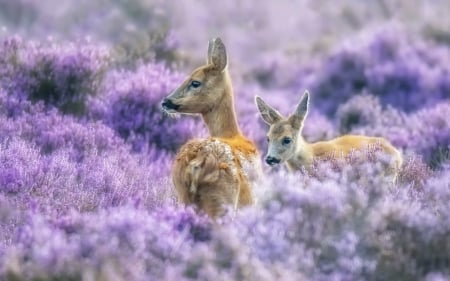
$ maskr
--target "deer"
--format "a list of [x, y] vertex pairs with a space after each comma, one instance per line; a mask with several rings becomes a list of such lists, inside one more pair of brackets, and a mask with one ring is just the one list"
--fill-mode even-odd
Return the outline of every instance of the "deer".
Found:
[[234, 94], [228, 67], [228, 60], [225, 45], [219, 37], [209, 40], [206, 64], [197, 68], [170, 94], [163, 100], [161, 105], [163, 110], [168, 113], [193, 114], [200, 114], [210, 134], [209, 138], [199, 139], [192, 139], [181, 147], [175, 158], [171, 175], [179, 202], [186, 205], [193, 205], [199, 210], [214, 218], [222, 217], [229, 211], [251, 205], [255, 202], [251, 184], [261, 175], [261, 167], [259, 153], [254, 143], [243, 135], [238, 125], [234, 103]]
[[381, 137], [374, 137], [359, 135], [344, 135], [330, 140], [308, 143], [302, 135], [303, 126], [309, 110], [309, 93], [306, 89], [295, 110], [289, 117], [285, 118], [275, 109], [270, 106], [259, 96], [255, 96], [255, 102], [262, 119], [269, 127], [267, 136], [268, 146], [267, 154], [264, 160], [269, 166], [285, 163], [285, 165], [290, 172], [298, 171], [303, 169], [310, 170], [313, 164], [322, 161], [337, 159], [344, 159], [352, 153], [356, 151], [362, 151], [372, 146], [380, 148], [381, 152], [388, 155], [389, 161], [387, 174], [393, 174], [394, 184], [403, 161], [401, 153], [387, 140]]

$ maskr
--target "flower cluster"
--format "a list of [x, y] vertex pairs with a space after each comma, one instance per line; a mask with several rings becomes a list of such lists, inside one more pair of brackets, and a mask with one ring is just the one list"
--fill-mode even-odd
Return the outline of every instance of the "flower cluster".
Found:
[[25, 42], [18, 38], [5, 38], [1, 43], [0, 49], [0, 80], [3, 87], [11, 94], [34, 102], [42, 101], [46, 104], [57, 108], [66, 113], [82, 114], [85, 110], [87, 97], [96, 94], [108, 62], [109, 55], [107, 49], [102, 47], [89, 45], [82, 42], [62, 45], [50, 42], [46, 44], [31, 42]]
[[263, 183], [266, 193], [257, 206], [243, 210], [231, 220], [213, 223], [204, 217], [199, 217], [193, 210], [168, 207], [151, 210], [128, 204], [117, 207], [102, 209], [95, 212], [79, 212], [74, 209], [54, 217], [47, 217], [36, 211], [25, 212], [21, 226], [13, 238], [15, 249], [6, 249], [2, 262], [4, 270], [0, 276], [24, 280], [36, 277], [45, 278], [117, 278], [123, 280], [157, 279], [162, 280], [210, 280], [218, 275], [233, 280], [284, 280], [375, 279], [380, 276], [390, 279], [400, 279], [406, 276], [413, 281], [429, 276], [448, 273], [449, 247], [447, 239], [450, 228], [447, 204], [450, 194], [448, 190], [448, 173], [437, 174], [429, 178], [426, 189], [411, 192], [406, 185], [392, 186], [379, 177], [354, 177], [357, 173], [377, 173], [377, 169], [364, 165], [357, 168], [349, 167], [340, 174], [319, 166], [329, 178], [320, 180], [300, 174], [290, 174], [280, 171]]
[[92, 100], [90, 107], [92, 116], [101, 120], [115, 131], [124, 139], [131, 143], [135, 151], [142, 151], [152, 147], [173, 152], [193, 136], [201, 136], [203, 126], [199, 119], [185, 118], [178, 120], [164, 113], [161, 108], [161, 103], [164, 97], [168, 96], [178, 85], [181, 81], [179, 75], [171, 71], [161, 64], [149, 64], [140, 67], [135, 71], [117, 71], [109, 74], [105, 82], [105, 86], [100, 96]]
[[390, 105], [408, 112], [416, 110], [422, 107], [436, 104], [441, 100], [449, 97], [450, 87], [449, 68], [450, 53], [446, 48], [393, 31], [382, 30], [370, 37], [367, 43], [362, 40], [356, 43], [345, 45], [336, 51], [316, 66], [316, 70], [312, 72], [313, 77], [301, 79], [298, 83], [311, 89], [315, 99], [321, 106], [323, 111], [331, 115], [335, 112], [339, 104], [346, 101], [354, 95], [366, 91], [370, 94], [378, 96], [383, 105]]
[[346, 103], [339, 106], [337, 114], [340, 129], [341, 133], [365, 134], [385, 137], [392, 141], [394, 145], [404, 150], [408, 153], [412, 152], [419, 155], [434, 168], [438, 167], [450, 159], [449, 155], [450, 143], [450, 123], [446, 117], [450, 112], [450, 106], [446, 100], [433, 106], [409, 114], [395, 109], [391, 107], [383, 108], [378, 97], [367, 95], [353, 97]]

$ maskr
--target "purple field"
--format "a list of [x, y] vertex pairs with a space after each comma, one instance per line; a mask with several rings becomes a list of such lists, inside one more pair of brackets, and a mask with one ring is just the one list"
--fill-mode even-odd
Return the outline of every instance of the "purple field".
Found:
[[[342, 1], [307, 0], [291, 1], [210, 1], [116, 0], [112, 1], [0, 0], [0, 280], [11, 281], [81, 280], [85, 281], [204, 280], [324, 280], [405, 280], [450, 281], [450, 25], [448, 0]], [[311, 93], [310, 113], [305, 121], [304, 136], [309, 141], [327, 140], [343, 134], [360, 134], [385, 137], [404, 154], [404, 165], [396, 185], [379, 176], [381, 165], [370, 163], [337, 171], [324, 165], [317, 167], [313, 177], [302, 172], [289, 174], [283, 166], [274, 170], [264, 166], [264, 177], [255, 188], [258, 204], [215, 222], [177, 203], [170, 175], [172, 162], [178, 149], [191, 138], [208, 136], [207, 130], [198, 116], [170, 116], [162, 112], [159, 104], [194, 68], [205, 63], [208, 39], [219, 35], [227, 46], [239, 123], [244, 134], [256, 143], [262, 155], [266, 153], [266, 125], [261, 121], [253, 96], [259, 95], [285, 115], [292, 113], [305, 88]]]

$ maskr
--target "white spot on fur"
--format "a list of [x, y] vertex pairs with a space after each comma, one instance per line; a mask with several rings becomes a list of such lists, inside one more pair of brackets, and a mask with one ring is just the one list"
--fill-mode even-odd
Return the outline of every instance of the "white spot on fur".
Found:
[[231, 172], [234, 177], [237, 177], [238, 172], [234, 160], [235, 160], [232, 151], [231, 147], [227, 144], [220, 141], [216, 139], [212, 139], [214, 140], [209, 140], [206, 142], [205, 149], [208, 153], [212, 153], [214, 151], [219, 154], [222, 155], [221, 160], [226, 162], [225, 163], [229, 166]]

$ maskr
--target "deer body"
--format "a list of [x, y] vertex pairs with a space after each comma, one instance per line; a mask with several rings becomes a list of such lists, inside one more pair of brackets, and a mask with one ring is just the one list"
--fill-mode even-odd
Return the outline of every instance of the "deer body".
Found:
[[270, 127], [268, 134], [269, 148], [265, 160], [267, 164], [272, 165], [284, 163], [290, 171], [296, 171], [304, 168], [309, 169], [314, 162], [323, 160], [338, 159], [342, 159], [348, 157], [355, 151], [363, 151], [373, 147], [390, 156], [390, 160], [388, 172], [394, 175], [398, 173], [402, 164], [402, 157], [399, 151], [394, 147], [384, 138], [355, 135], [346, 135], [327, 141], [321, 141], [313, 143], [308, 143], [301, 135], [304, 120], [308, 112], [309, 100], [309, 93], [305, 92], [295, 112], [286, 119], [277, 111], [269, 106], [260, 98], [256, 96], [256, 103], [263, 119]]
[[227, 208], [236, 208], [252, 204], [254, 200], [251, 188], [251, 183], [259, 174], [259, 155], [255, 145], [242, 134], [238, 125], [234, 105], [234, 96], [230, 77], [227, 68], [227, 60], [225, 47], [220, 39], [216, 38], [209, 43], [207, 64], [198, 68], [171, 94], [162, 103], [163, 109], [168, 112], [189, 113], [197, 113], [201, 115], [210, 133], [210, 137], [206, 139], [194, 139], [182, 146], [176, 157], [172, 171], [172, 178], [179, 201], [187, 205], [193, 204], [212, 217], [217, 217], [225, 213]]
[[314, 161], [325, 161], [333, 158], [338, 159], [342, 159], [349, 156], [353, 151], [362, 151], [372, 146], [379, 147], [384, 152], [394, 157], [390, 170], [397, 171], [400, 169], [402, 162], [401, 154], [387, 141], [383, 138], [375, 137], [370, 137], [359, 135], [346, 135], [327, 141], [321, 141], [313, 143], [308, 143], [302, 138], [300, 141], [301, 145], [297, 145], [294, 155], [286, 161], [287, 168], [291, 171], [300, 170], [303, 166], [307, 169], [312, 165]]

